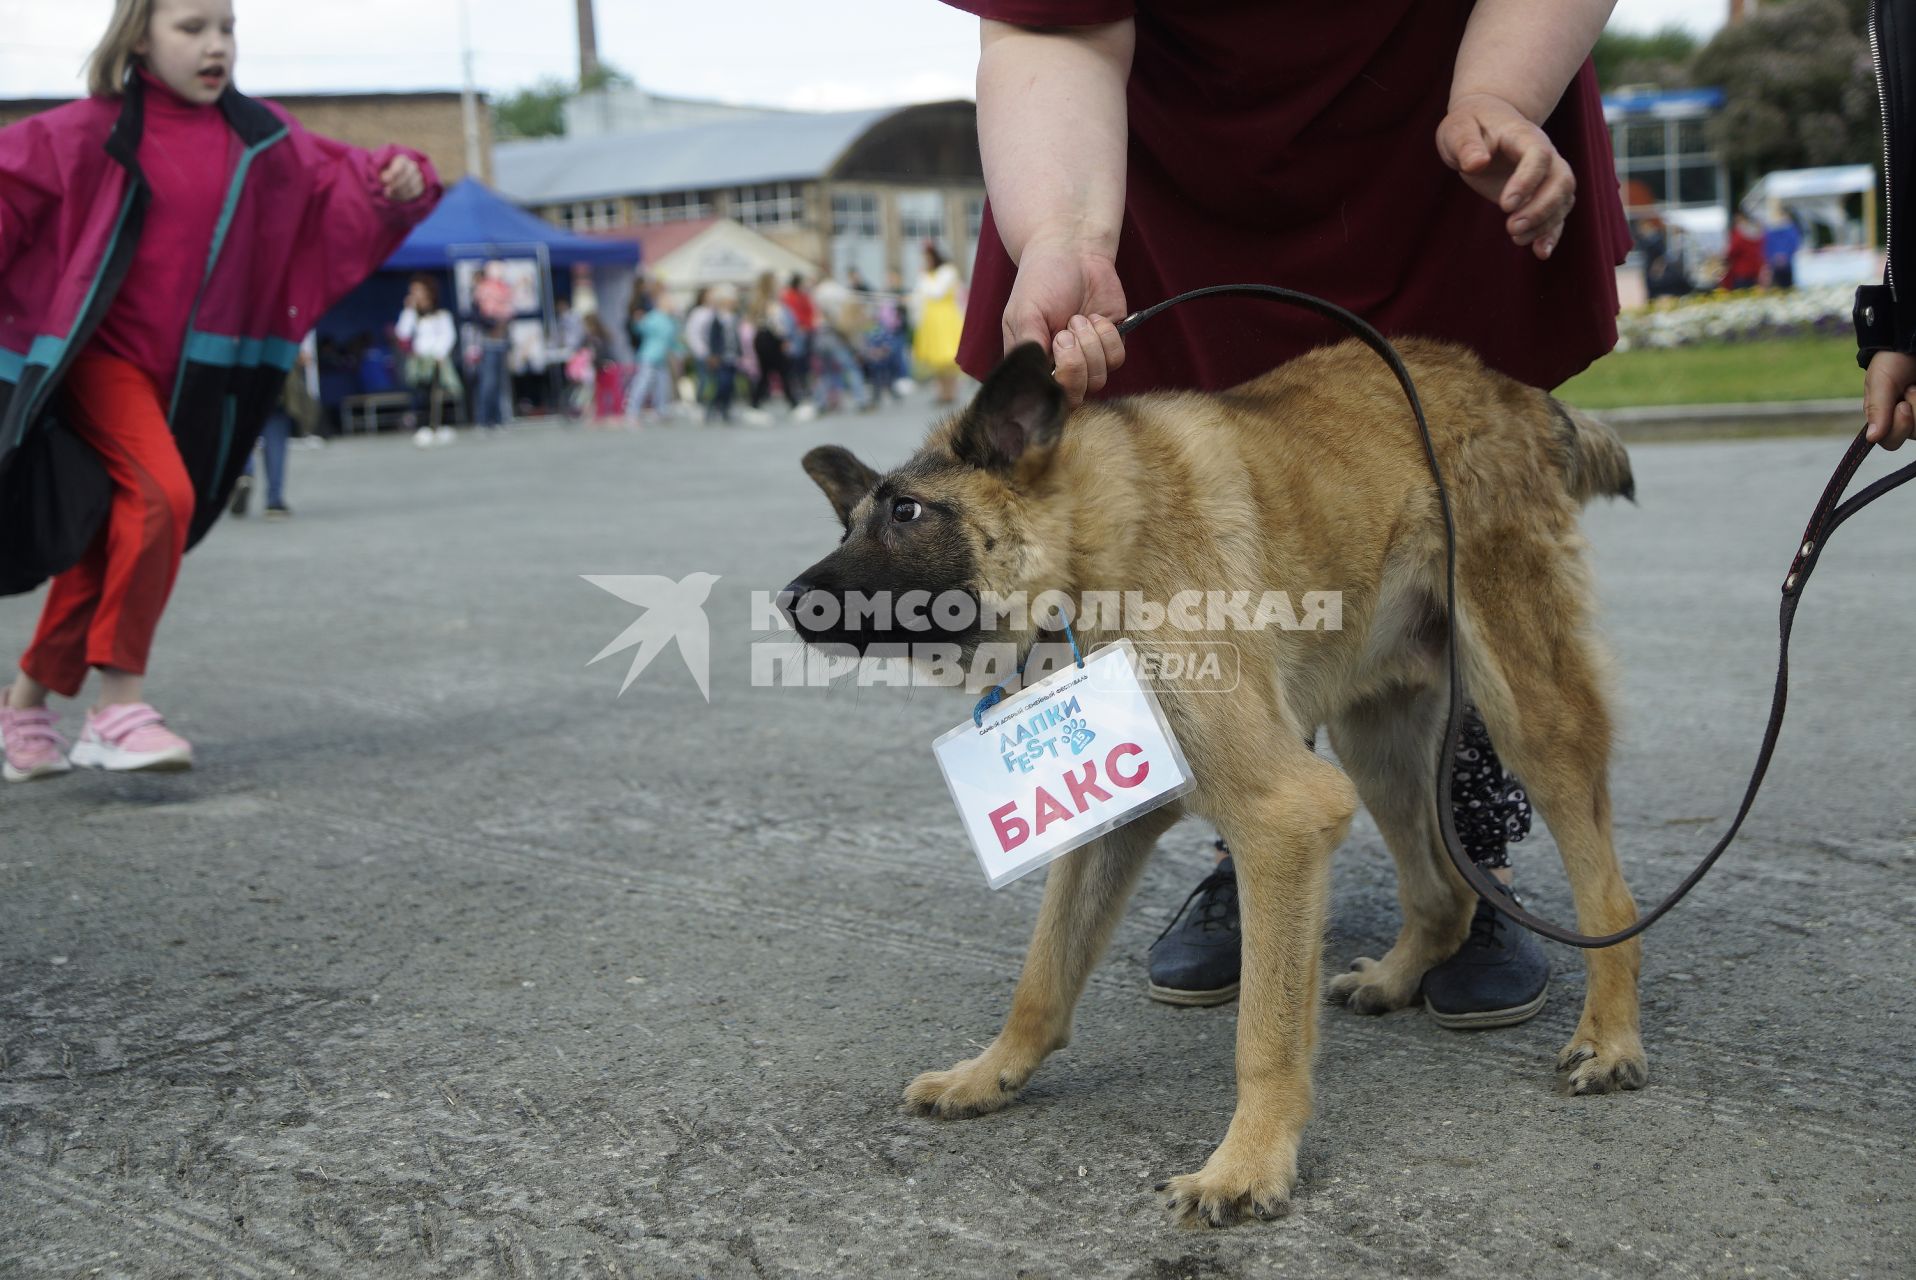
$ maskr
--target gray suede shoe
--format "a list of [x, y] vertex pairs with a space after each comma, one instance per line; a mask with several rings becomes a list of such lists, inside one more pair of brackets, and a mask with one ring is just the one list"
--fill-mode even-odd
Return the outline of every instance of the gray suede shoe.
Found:
[[1227, 854], [1193, 891], [1150, 950], [1148, 994], [1154, 1001], [1183, 1006], [1209, 1006], [1225, 1003], [1238, 997], [1241, 969], [1241, 942], [1238, 897], [1233, 861]]
[[[1435, 1021], [1449, 1029], [1484, 1029], [1517, 1025], [1537, 1015], [1545, 1005], [1551, 967], [1537, 936], [1503, 916], [1484, 901], [1478, 902], [1467, 941], [1452, 957], [1430, 970], [1422, 980], [1426, 1008]], [[1519, 901], [1510, 889], [1500, 891]]]

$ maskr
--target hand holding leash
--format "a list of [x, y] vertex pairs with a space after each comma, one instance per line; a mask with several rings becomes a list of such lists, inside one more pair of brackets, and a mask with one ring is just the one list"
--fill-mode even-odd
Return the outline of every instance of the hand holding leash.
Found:
[[1893, 351], [1880, 351], [1871, 357], [1865, 376], [1866, 436], [1871, 442], [1893, 452], [1916, 433], [1916, 356]]
[[1055, 378], [1064, 389], [1071, 407], [1081, 405], [1088, 394], [1102, 390], [1108, 379], [1125, 361], [1123, 342], [1115, 324], [1105, 317], [1124, 315], [1127, 306], [1112, 258], [1074, 241], [1039, 238], [1026, 245], [1002, 323], [1006, 352], [1027, 341], [1036, 342], [1051, 354]]

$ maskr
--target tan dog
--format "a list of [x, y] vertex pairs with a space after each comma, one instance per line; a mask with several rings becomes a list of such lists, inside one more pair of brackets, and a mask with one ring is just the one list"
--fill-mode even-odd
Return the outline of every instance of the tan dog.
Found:
[[[1443, 664], [1443, 534], [1436, 496], [1406, 401], [1382, 361], [1355, 342], [1315, 351], [1227, 393], [1162, 393], [1068, 410], [1035, 344], [1013, 351], [963, 412], [937, 427], [911, 461], [882, 477], [839, 448], [816, 449], [804, 459], [847, 529], [840, 548], [792, 583], [789, 600], [863, 592], [1136, 592], [1161, 603], [1180, 591], [1341, 590], [1342, 629], [1179, 632], [1079, 630], [1085, 652], [1127, 635], [1142, 652], [1169, 639], [1235, 645], [1243, 662], [1230, 695], [1161, 688], [1158, 696], [1197, 778], [1195, 791], [1056, 861], [1006, 1025], [982, 1054], [911, 1082], [907, 1102], [947, 1118], [1003, 1108], [1050, 1053], [1069, 1043], [1074, 1007], [1158, 836], [1188, 809], [1214, 822], [1235, 854], [1243, 917], [1236, 1110], [1227, 1134], [1201, 1170], [1169, 1182], [1172, 1207], [1211, 1224], [1284, 1212], [1295, 1179], [1297, 1145], [1307, 1119], [1331, 858], [1361, 798], [1395, 857], [1403, 924], [1393, 948], [1331, 981], [1328, 996], [1363, 1013], [1391, 1011], [1416, 999], [1423, 974], [1465, 941], [1475, 899], [1442, 853], [1434, 785], [1447, 700]], [[1583, 932], [1611, 933], [1637, 915], [1613, 848], [1607, 775], [1610, 735], [1577, 512], [1591, 496], [1633, 494], [1628, 458], [1610, 430], [1445, 344], [1401, 343], [1426, 410], [1456, 514], [1459, 651], [1471, 699], [1560, 846]], [[1638, 944], [1588, 952], [1588, 994], [1578, 1028], [1556, 1063], [1573, 1093], [1639, 1088], [1647, 1076], [1638, 1023]], [[1022, 652], [1039, 638], [1031, 628], [921, 632], [809, 627], [793, 618], [810, 642], [1014, 641]], [[1304, 745], [1318, 724], [1328, 724], [1341, 770]]]

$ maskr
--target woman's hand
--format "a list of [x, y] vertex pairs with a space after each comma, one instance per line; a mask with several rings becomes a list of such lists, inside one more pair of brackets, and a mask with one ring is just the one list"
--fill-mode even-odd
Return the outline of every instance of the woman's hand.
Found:
[[1515, 244], [1530, 247], [1538, 260], [1549, 259], [1560, 238], [1564, 222], [1575, 201], [1576, 177], [1543, 130], [1504, 99], [1483, 92], [1457, 98], [1438, 128], [1436, 140], [1440, 155], [1472, 189], [1507, 213], [1506, 229]]
[[1916, 435], [1916, 356], [1882, 350], [1872, 356], [1865, 373], [1866, 437], [1887, 450], [1895, 450]]
[[380, 177], [385, 198], [392, 203], [407, 203], [420, 197], [424, 192], [424, 179], [418, 164], [411, 156], [400, 155], [393, 158], [381, 172]]
[[1050, 352], [1056, 377], [1073, 408], [1083, 403], [1087, 393], [1101, 390], [1126, 357], [1114, 320], [1128, 313], [1112, 258], [1067, 239], [1034, 239], [1025, 246], [1002, 321], [1005, 350], [1033, 340]]

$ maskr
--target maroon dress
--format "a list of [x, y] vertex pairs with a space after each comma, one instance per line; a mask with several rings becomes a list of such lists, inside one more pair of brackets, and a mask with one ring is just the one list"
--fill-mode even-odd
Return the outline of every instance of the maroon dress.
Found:
[[[1552, 388], [1610, 350], [1616, 340], [1616, 268], [1630, 244], [1593, 69], [1587, 61], [1544, 127], [1578, 179], [1577, 201], [1549, 262], [1510, 242], [1500, 209], [1471, 190], [1436, 151], [1435, 132], [1446, 111], [1455, 58], [1472, 5], [1468, 0], [1368, 0], [1363, 4], [1276, 0], [946, 0], [979, 16], [1028, 25], [1089, 25], [1135, 17], [1138, 38], [1128, 90], [1130, 137], [1125, 217], [1115, 267], [1132, 311], [1196, 286], [1241, 282], [1271, 283], [1320, 295], [1353, 310], [1391, 337], [1425, 335], [1467, 344], [1494, 368], [1534, 386]], [[1159, 317], [1127, 342], [1127, 360], [1104, 394], [1130, 394], [1154, 388], [1222, 388], [1249, 379], [1315, 346], [1347, 337], [1342, 327], [1290, 306], [1255, 298], [1192, 301]], [[972, 376], [984, 375], [1002, 355], [1001, 319], [1015, 273], [987, 208], [973, 272], [959, 363]]]

